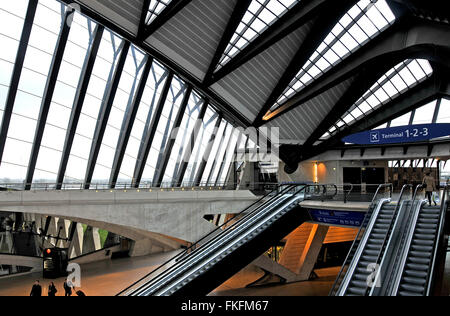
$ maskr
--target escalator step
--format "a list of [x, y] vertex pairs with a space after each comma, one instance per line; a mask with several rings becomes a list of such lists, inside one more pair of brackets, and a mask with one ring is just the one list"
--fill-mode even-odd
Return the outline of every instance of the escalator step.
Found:
[[412, 251], [417, 252], [424, 252], [431, 253], [433, 249], [433, 247], [431, 246], [424, 246], [416, 245], [412, 245], [411, 248]]
[[413, 238], [415, 239], [413, 240], [433, 240], [435, 239], [435, 235], [433, 234], [415, 234]]
[[422, 278], [408, 277], [404, 277], [403, 280], [404, 282], [415, 285], [421, 286], [425, 286], [426, 280], [427, 279]]
[[378, 245], [368, 244], [367, 243], [366, 248], [367, 250], [379, 252], [381, 248], [381, 244]]
[[385, 234], [379, 234], [375, 233], [371, 235], [371, 238], [379, 239], [384, 240], [386, 236]]
[[438, 214], [434, 215], [436, 214], [425, 214], [421, 213], [419, 216], [420, 219], [438, 219], [439, 215]]
[[402, 289], [407, 291], [410, 292], [421, 294], [425, 291], [424, 286], [413, 285], [409, 284], [402, 284], [400, 285], [401, 289]]
[[423, 271], [427, 272], [429, 268], [429, 266], [428, 265], [418, 264], [411, 263], [407, 263], [406, 265], [407, 269], [410, 269], [416, 271]]
[[423, 296], [417, 293], [406, 291], [400, 291], [399, 294], [399, 296]]
[[365, 275], [366, 279], [371, 273], [373, 273], [367, 270], [367, 266], [365, 267], [357, 267], [355, 271], [359, 274], [361, 275]]
[[[373, 256], [376, 258], [379, 256], [379, 250], [378, 251], [374, 250], [367, 249], [364, 251], [364, 255]], [[377, 247], [380, 249], [382, 247]]]
[[418, 223], [429, 224], [437, 225], [438, 221], [438, 219], [420, 219], [419, 218]]
[[357, 288], [349, 287], [347, 291], [350, 294], [358, 295], [360, 296], [364, 296], [366, 293], [366, 288], [362, 289], [361, 288]]
[[425, 240], [415, 239], [417, 240], [413, 240], [412, 243], [413, 245], [428, 246], [433, 246], [434, 242], [435, 241], [429, 240]]
[[415, 264], [424, 265], [428, 265], [430, 263], [430, 259], [421, 258], [409, 256], [408, 258], [408, 262]]
[[374, 233], [372, 234], [386, 235], [388, 231], [389, 230], [383, 229], [374, 228], [372, 232]]
[[357, 273], [353, 273], [355, 274], [351, 277], [356, 280], [363, 281], [365, 282], [367, 279], [369, 275], [368, 271], [367, 274]]
[[378, 229], [382, 229], [387, 231], [390, 227], [388, 224], [375, 224], [375, 228]]
[[350, 285], [353, 287], [357, 288], [366, 289], [367, 287], [367, 282], [364, 281], [354, 280], [350, 282]]
[[369, 245], [374, 245], [381, 246], [381, 244], [382, 244], [384, 240], [382, 239], [371, 239], [366, 243]]
[[430, 235], [434, 235], [436, 234], [436, 230], [431, 229], [417, 228], [416, 231], [417, 233], [422, 234]]
[[423, 258], [427, 258], [427, 259], [431, 258], [431, 252], [414, 251], [410, 251], [410, 255], [414, 257]]
[[362, 255], [362, 257], [361, 257], [364, 261], [369, 262], [375, 263], [377, 261], [378, 257], [376, 256]]
[[405, 270], [405, 276], [409, 277], [418, 278], [422, 279], [427, 277], [427, 272], [423, 272], [411, 270]]
[[436, 230], [437, 226], [436, 224], [430, 224], [422, 223], [418, 223], [417, 226], [418, 228], [425, 229], [429, 229]]

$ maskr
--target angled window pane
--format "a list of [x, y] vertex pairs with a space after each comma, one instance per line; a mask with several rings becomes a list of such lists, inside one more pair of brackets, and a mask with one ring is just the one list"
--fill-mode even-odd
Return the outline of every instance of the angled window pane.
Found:
[[67, 167], [65, 178], [65, 182], [80, 182], [84, 181], [88, 161], [95, 130], [99, 116], [100, 108], [105, 97], [106, 90], [111, 81], [118, 59], [121, 50], [120, 48], [121, 40], [109, 31], [105, 30], [100, 45], [85, 99], [82, 109]]
[[116, 93], [108, 122], [102, 142], [92, 180], [93, 183], [108, 183], [120, 135], [124, 132], [123, 126], [126, 115], [130, 112], [136, 90], [141, 78], [142, 71], [144, 66], [144, 54], [132, 46], [129, 51]]
[[[14, 176], [14, 180], [24, 181], [29, 161], [43, 95], [50, 67], [58, 36], [61, 30], [62, 20], [62, 5], [52, 0], [40, 1], [37, 7], [35, 18], [26, 55], [11, 119], [2, 163], [0, 167], [0, 179], [11, 177], [9, 165], [15, 165], [20, 172]], [[15, 15], [11, 18], [14, 25], [2, 28], [1, 32], [8, 32], [9, 38], [15, 40], [20, 38], [23, 15]], [[18, 14], [23, 4], [19, 0], [17, 7], [12, 4], [8, 5], [11, 10], [16, 10]], [[12, 58], [12, 52], [5, 52], [5, 60]], [[12, 44], [11, 49], [16, 50], [18, 44], [8, 42]], [[5, 10], [1, 10], [2, 14], [5, 14]], [[5, 76], [12, 75], [7, 72]], [[1, 40], [5, 36], [0, 36]]]
[[217, 114], [209, 107], [206, 112], [204, 120], [198, 136], [197, 141], [194, 148], [188, 165], [186, 171], [183, 181], [182, 186], [188, 186], [192, 185], [195, 180], [195, 177], [204, 155], [209, 141], [214, 130], [216, 122], [218, 118]]
[[[324, 58], [333, 65], [337, 64], [348, 56], [350, 52], [354, 52], [364, 45], [371, 39], [378, 35], [394, 23], [395, 18], [385, 0], [381, 0], [374, 2], [366, 0], [361, 0], [344, 15], [326, 38], [324, 42], [320, 45], [307, 63], [302, 68], [271, 109], [273, 111], [282, 105], [288, 98], [304, 89], [309, 84], [314, 80], [305, 81], [301, 80], [307, 73], [315, 80], [321, 76], [331, 68], [331, 66], [324, 67]], [[317, 72], [317, 67], [322, 70]], [[333, 54], [328, 53], [332, 50]]]
[[147, 25], [151, 24], [161, 13], [167, 6], [172, 0], [151, 0], [150, 3], [149, 9], [147, 13], [146, 22]]
[[174, 76], [167, 97], [161, 116], [159, 120], [154, 140], [149, 154], [141, 181], [143, 185], [151, 183], [154, 179], [155, 171], [160, 169], [162, 162], [162, 157], [169, 139], [174, 122], [180, 108], [181, 103], [184, 96], [185, 88], [185, 83], [181, 81], [178, 77]]
[[175, 142], [164, 177], [163, 182], [168, 183], [172, 183], [172, 187], [173, 186], [181, 164], [187, 150], [191, 150], [188, 148], [191, 135], [196, 124], [202, 105], [203, 107], [204, 102], [194, 91], [191, 95], [181, 124]]
[[130, 183], [132, 182], [135, 169], [139, 154], [140, 147], [144, 144], [145, 137], [148, 133], [155, 109], [160, 98], [168, 73], [167, 69], [166, 69], [157, 62], [153, 61], [151, 70], [147, 79], [145, 88], [135, 121], [133, 122], [133, 126], [120, 170], [118, 182], [123, 183]]
[[437, 123], [450, 123], [450, 100], [443, 98], [441, 102], [440, 108], [437, 120]]
[[221, 68], [230, 60], [234, 57], [256, 38], [266, 31], [269, 27], [283, 16], [294, 6], [302, 0], [253, 0], [250, 5], [241, 22], [236, 30], [221, 59], [217, 67], [217, 70]]
[[437, 101], [434, 101], [430, 103], [417, 109], [416, 110], [413, 123], [414, 125], [423, 124], [430, 124], [432, 123]]
[[216, 135], [212, 149], [210, 154], [209, 157], [208, 157], [204, 155], [203, 158], [207, 162], [201, 181], [201, 186], [204, 186], [208, 184], [208, 179], [212, 170], [213, 165], [217, 164], [216, 158], [220, 145], [222, 144], [226, 129], [228, 123], [224, 120], [222, 120], [218, 130], [217, 129]]

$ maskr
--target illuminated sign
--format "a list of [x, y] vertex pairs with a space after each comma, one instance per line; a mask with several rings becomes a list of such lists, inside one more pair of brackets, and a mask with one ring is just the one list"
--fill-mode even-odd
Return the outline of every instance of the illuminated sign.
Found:
[[450, 136], [450, 124], [424, 124], [420, 125], [415, 125], [396, 127], [363, 132], [345, 137], [342, 141], [346, 143], [361, 145], [393, 144], [408, 143], [426, 141], [443, 137]]
[[336, 211], [330, 210], [309, 209], [308, 211], [313, 221], [315, 222], [327, 224], [332, 226], [334, 225], [341, 226], [360, 227], [364, 219], [366, 214], [361, 212]]

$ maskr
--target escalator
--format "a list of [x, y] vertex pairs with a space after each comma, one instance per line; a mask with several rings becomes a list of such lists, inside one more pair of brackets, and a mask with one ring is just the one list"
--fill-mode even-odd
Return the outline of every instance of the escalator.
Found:
[[391, 295], [396, 296], [428, 296], [432, 294], [432, 285], [439, 259], [439, 248], [443, 247], [442, 240], [446, 214], [449, 206], [448, 203], [440, 207], [427, 206], [426, 201], [419, 201], [415, 207], [415, 211], [413, 215], [413, 219], [407, 233], [406, 243], [403, 249], [397, 280]]
[[336, 295], [341, 296], [366, 296], [369, 289], [368, 280], [373, 272], [372, 268], [379, 263], [384, 253], [386, 242], [389, 238], [391, 231], [392, 223], [394, 222], [398, 208], [396, 205], [391, 204], [389, 199], [384, 199], [379, 201], [375, 208], [371, 219], [355, 253], [346, 275], [339, 290]]
[[304, 198], [308, 185], [289, 185], [278, 188], [276, 192], [265, 197], [237, 216], [237, 220], [230, 226], [223, 226], [190, 248], [117, 295], [138, 296], [201, 296], [209, 293], [249, 264], [268, 249], [275, 242], [280, 240], [310, 218], [307, 212], [302, 212], [299, 204]]
[[329, 295], [349, 296], [428, 296], [433, 294], [433, 286], [437, 289], [435, 283], [443, 269], [448, 241], [446, 237], [449, 231], [449, 224], [446, 218], [449, 212], [450, 204], [447, 199], [448, 193], [448, 187], [444, 190], [442, 206], [427, 206], [426, 200], [416, 201], [417, 192], [422, 186], [418, 186], [412, 200], [402, 202], [403, 189], [396, 207], [381, 199], [369, 212], [370, 219], [360, 232], [338, 277]]

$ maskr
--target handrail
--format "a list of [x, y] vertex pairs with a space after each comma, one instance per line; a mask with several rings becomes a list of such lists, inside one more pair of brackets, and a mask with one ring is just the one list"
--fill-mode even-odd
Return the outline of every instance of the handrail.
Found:
[[[388, 228], [387, 233], [384, 238], [382, 245], [377, 256], [377, 260], [375, 261], [375, 265], [377, 266], [381, 263], [382, 259], [382, 254], [385, 247], [388, 241], [389, 232], [393, 230], [396, 221], [395, 221], [397, 217], [400, 210], [402, 204], [401, 203], [405, 189], [414, 186], [410, 184], [407, 184], [402, 187], [399, 198], [390, 223]], [[369, 286], [366, 290], [366, 295], [367, 295], [369, 291]], [[379, 271], [379, 272], [376, 276], [376, 278], [378, 278], [381, 271]]]
[[389, 183], [387, 184], [381, 184], [377, 189], [372, 201], [372, 203], [375, 201], [381, 189], [381, 188], [385, 187], [389, 187], [390, 189], [390, 198], [392, 198], [393, 192], [394, 189], [392, 188], [394, 187], [393, 184]]
[[438, 249], [444, 238], [444, 228], [446, 217], [446, 209], [448, 206], [449, 201], [447, 201], [449, 191], [448, 193], [449, 186], [445, 186], [441, 202], [440, 217], [439, 225], [437, 237], [435, 241], [435, 246], [432, 257], [431, 261], [430, 272], [427, 278], [427, 283], [428, 285], [425, 294], [428, 297], [431, 293], [432, 286], [434, 282], [434, 278], [431, 278], [431, 275], [436, 273], [434, 272], [438, 253]]
[[[233, 218], [227, 221], [199, 240], [191, 245], [186, 249], [176, 256], [168, 260], [146, 275], [123, 290], [117, 294], [117, 296], [121, 295], [151, 275], [160, 270], [166, 265], [173, 261], [177, 262], [178, 258], [179, 259], [192, 250], [195, 250], [198, 245], [209, 237], [218, 232], [221, 232], [224, 227], [233, 221], [237, 217], [243, 214], [261, 202], [266, 198], [280, 189], [282, 186], [287, 186], [270, 199], [265, 203], [270, 203], [275, 199], [282, 194], [289, 191], [289, 190], [297, 185], [283, 185], [278, 185], [276, 189], [267, 194], [249, 206], [239, 213]], [[243, 220], [254, 214], [254, 212], [258, 211], [260, 207], [264, 205], [264, 204], [260, 205], [251, 212], [247, 214], [239, 220]], [[227, 228], [232, 229], [239, 221]]]
[[[166, 277], [166, 275], [173, 272], [181, 266], [186, 261], [192, 260], [190, 257], [184, 257], [181, 262], [177, 262], [177, 265], [171, 266], [168, 270], [164, 271], [164, 275], [161, 274], [156, 276], [152, 279], [144, 284], [133, 292], [139, 291], [147, 285], [151, 283], [159, 282]], [[217, 239], [227, 238], [226, 237], [230, 231], [233, 232], [235, 227], [232, 226], [237, 226], [246, 225], [247, 223], [245, 217], [240, 220], [229, 227], [216, 236], [211, 240], [209, 240], [206, 244], [202, 245], [202, 250], [204, 246], [207, 250], [207, 248], [212, 246]], [[298, 187], [298, 185], [291, 185], [275, 197], [276, 201], [278, 197], [283, 197], [284, 193], [288, 192], [293, 188]], [[295, 194], [301, 192], [310, 186], [305, 185], [297, 192]], [[263, 205], [264, 209], [267, 207], [267, 203], [273, 203], [274, 198], [269, 201], [271, 202], [267, 202]], [[137, 282], [138, 283], [146, 278], [146, 277]], [[122, 292], [118, 294], [119, 296]], [[183, 256], [186, 253], [184, 252]]]
[[[190, 256], [183, 259], [183, 264], [172, 267], [163, 274], [159, 275], [154, 279], [133, 292], [132, 295], [138, 295], [153, 293], [157, 293], [161, 291], [161, 287], [173, 283], [179, 284], [188, 278], [193, 272], [188, 273], [187, 271], [192, 268], [203, 271], [206, 264], [205, 261], [214, 264], [218, 261], [215, 260], [222, 253], [235, 245], [241, 245], [240, 241], [243, 237], [258, 231], [256, 227], [260, 227], [266, 222], [272, 219], [277, 213], [270, 208], [266, 208], [254, 217], [258, 219], [243, 222], [237, 230], [231, 229], [225, 233], [221, 234], [218, 242], [209, 243], [202, 247], [205, 251], [195, 252]], [[300, 197], [295, 194], [290, 198], [284, 199], [276, 204], [277, 206], [284, 205], [276, 209], [280, 212], [284, 210], [294, 202], [299, 200]], [[178, 276], [174, 280], [172, 276]], [[254, 230], [249, 230], [252, 226]], [[172, 288], [175, 286], [172, 284]], [[240, 236], [241, 238], [236, 238]]]
[[399, 257], [400, 258], [399, 267], [398, 273], [394, 279], [393, 289], [391, 293], [397, 295], [402, 278], [407, 258], [416, 226], [417, 220], [421, 209], [424, 203], [424, 200], [418, 202], [416, 207], [414, 209], [414, 205], [416, 201], [418, 190], [425, 186], [421, 184], [416, 186], [410, 209], [409, 216], [406, 222], [407, 224], [406, 228], [401, 240], [400, 246], [402, 246], [403, 251]]
[[[375, 220], [378, 216], [382, 209], [385, 203], [390, 202], [390, 199], [381, 199], [377, 205], [376, 209], [370, 218], [373, 219], [369, 221], [369, 225], [362, 238], [361, 242], [359, 243], [353, 258], [350, 264], [349, 270], [347, 271], [346, 275], [343, 280], [345, 285], [342, 291], [346, 292], [351, 279], [350, 279], [356, 269], [357, 265], [362, 254], [364, 249], [363, 248], [370, 236], [375, 224]], [[341, 285], [338, 291], [340, 291], [342, 284]]]
[[346, 257], [338, 275], [332, 287], [329, 295], [331, 295], [338, 290], [337, 286], [342, 280], [346, 266], [350, 264], [350, 258], [352, 254], [353, 249], [358, 246], [360, 242], [360, 238], [362, 238], [362, 234], [366, 227], [364, 223], [368, 222], [372, 216], [374, 210], [376, 206], [375, 204], [376, 198], [381, 188], [390, 185], [393, 189], [393, 184], [381, 184], [377, 189], [376, 193], [373, 198], [371, 205], [362, 223], [363, 223], [359, 229], [355, 239], [353, 242], [349, 252]]

